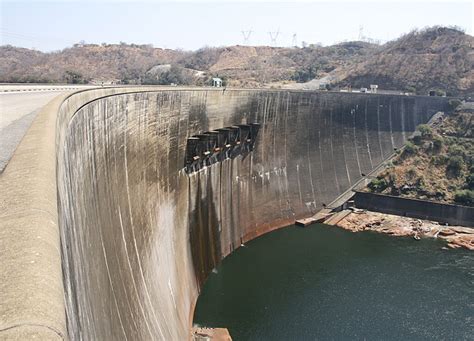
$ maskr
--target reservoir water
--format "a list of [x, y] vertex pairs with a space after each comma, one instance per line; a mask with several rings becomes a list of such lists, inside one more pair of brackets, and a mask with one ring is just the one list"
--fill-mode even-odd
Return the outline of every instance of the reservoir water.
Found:
[[288, 227], [255, 239], [228, 256], [209, 277], [198, 300], [193, 323], [203, 326], [228, 328], [234, 341], [245, 340], [468, 340], [474, 340], [474, 253], [464, 250], [442, 250], [444, 242], [432, 239], [417, 241], [407, 237], [393, 237], [372, 232], [353, 233], [331, 226], [318, 224], [305, 228]]

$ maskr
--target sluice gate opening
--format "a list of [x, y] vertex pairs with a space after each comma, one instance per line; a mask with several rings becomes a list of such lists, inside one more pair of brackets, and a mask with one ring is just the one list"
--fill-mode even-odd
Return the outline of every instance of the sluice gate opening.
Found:
[[260, 123], [252, 123], [248, 124], [243, 124], [217, 129], [200, 134], [194, 135], [187, 139], [185, 169], [188, 174], [196, 172], [205, 167], [210, 166], [215, 163], [221, 162], [227, 159], [233, 159], [240, 155], [244, 158], [254, 149], [260, 127]]

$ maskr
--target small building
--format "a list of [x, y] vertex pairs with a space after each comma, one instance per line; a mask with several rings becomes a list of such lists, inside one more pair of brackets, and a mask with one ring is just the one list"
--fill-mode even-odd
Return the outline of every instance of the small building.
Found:
[[438, 89], [436, 90], [430, 90], [429, 92], [429, 96], [435, 96], [446, 97], [446, 92]]
[[370, 92], [375, 94], [376, 92], [377, 94], [378, 85], [375, 84], [371, 84], [370, 87]]
[[212, 78], [212, 86], [215, 87], [222, 87], [222, 79], [220, 78]]

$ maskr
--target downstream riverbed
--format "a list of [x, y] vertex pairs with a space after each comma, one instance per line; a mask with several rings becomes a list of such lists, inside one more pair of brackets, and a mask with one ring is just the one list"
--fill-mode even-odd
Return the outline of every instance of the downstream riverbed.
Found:
[[393, 237], [372, 232], [353, 233], [331, 226], [318, 224], [305, 228], [288, 227], [263, 236], [241, 247], [223, 261], [207, 281], [198, 300], [193, 323], [210, 327], [227, 327], [234, 340], [375, 340], [410, 340], [437, 339], [466, 340], [471, 339], [474, 328], [474, 254], [466, 250], [442, 250], [443, 241], [428, 239], [415, 241], [410, 237]]

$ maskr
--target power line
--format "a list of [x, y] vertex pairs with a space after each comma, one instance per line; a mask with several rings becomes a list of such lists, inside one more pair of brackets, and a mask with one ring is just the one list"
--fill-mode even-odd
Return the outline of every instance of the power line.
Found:
[[3, 37], [7, 37], [22, 40], [34, 41], [38, 39], [37, 38], [33, 36], [26, 35], [19, 33], [14, 32], [0, 28], [0, 35]]

